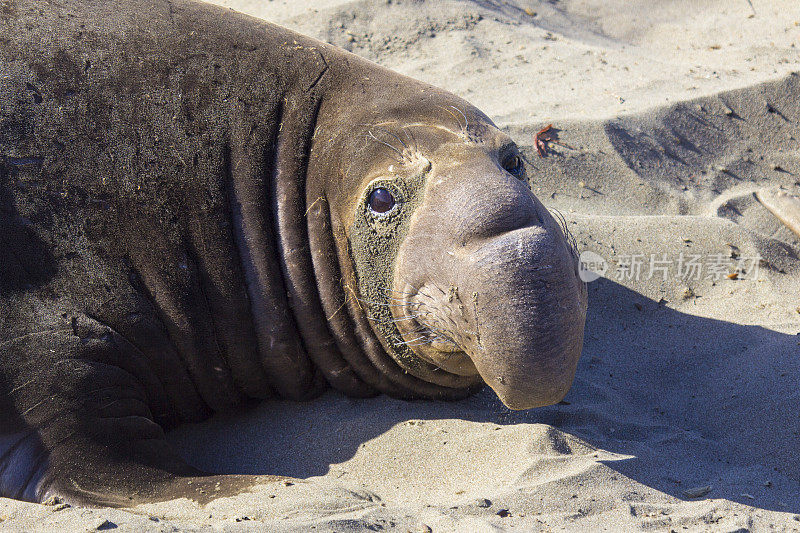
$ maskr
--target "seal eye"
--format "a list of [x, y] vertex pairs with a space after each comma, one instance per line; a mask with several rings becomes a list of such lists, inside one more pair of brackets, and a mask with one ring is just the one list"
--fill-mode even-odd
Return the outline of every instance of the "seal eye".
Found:
[[394, 207], [396, 203], [395, 199], [391, 193], [387, 189], [378, 187], [374, 189], [369, 195], [368, 204], [371, 211], [380, 214], [386, 213]]
[[519, 179], [523, 178], [524, 172], [524, 167], [521, 156], [515, 155], [506, 159], [503, 165], [504, 170], [505, 170], [513, 176]]

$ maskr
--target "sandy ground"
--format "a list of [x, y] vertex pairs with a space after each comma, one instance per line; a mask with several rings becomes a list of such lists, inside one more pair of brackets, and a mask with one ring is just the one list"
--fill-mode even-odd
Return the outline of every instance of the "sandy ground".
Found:
[[[223, 4], [334, 43], [403, 73], [449, 89], [475, 103], [516, 139], [527, 154], [532, 188], [546, 204], [562, 213], [581, 250], [597, 253], [605, 275], [589, 284], [590, 302], [584, 352], [573, 387], [562, 405], [525, 412], [510, 412], [487, 391], [457, 403], [402, 402], [383, 397], [356, 401], [331, 393], [307, 404], [267, 403], [235, 418], [220, 418], [174, 431], [169, 437], [194, 465], [217, 472], [282, 474], [305, 480], [291, 485], [269, 485], [201, 507], [183, 500], [129, 510], [60, 508], [0, 500], [0, 528], [12, 530], [126, 530], [415, 531], [589, 530], [800, 531], [800, 239], [756, 200], [755, 191], [800, 193], [800, 80], [800, 5], [794, 0], [471, 0], [252, 1], [218, 0]], [[532, 135], [552, 122], [563, 143], [547, 159], [536, 156]]]

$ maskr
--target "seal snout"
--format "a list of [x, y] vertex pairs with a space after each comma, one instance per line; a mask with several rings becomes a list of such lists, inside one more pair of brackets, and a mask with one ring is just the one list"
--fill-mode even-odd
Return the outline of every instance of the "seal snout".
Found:
[[490, 176], [496, 179], [441, 180], [429, 189], [399, 250], [394, 285], [403, 295], [403, 304], [395, 309], [398, 328], [406, 343], [420, 359], [435, 366], [437, 370], [424, 377], [433, 381], [437, 379], [436, 372], [479, 377], [492, 388], [510, 409], [523, 409], [552, 404], [561, 400], [571, 385], [582, 346], [586, 307], [586, 290], [576, 274], [575, 257], [560, 226], [524, 184]]

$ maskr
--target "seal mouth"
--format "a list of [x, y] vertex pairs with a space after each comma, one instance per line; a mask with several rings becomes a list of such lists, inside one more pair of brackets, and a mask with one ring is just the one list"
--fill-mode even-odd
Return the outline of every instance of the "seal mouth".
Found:
[[443, 333], [432, 339], [430, 344], [432, 348], [439, 352], [450, 353], [452, 354], [465, 353], [463, 349], [459, 346], [451, 339]]
[[477, 376], [478, 372], [473, 363], [471, 358], [456, 335], [444, 328], [437, 316], [441, 310], [437, 308], [438, 299], [427, 292], [439, 292], [445, 294], [441, 289], [426, 291], [426, 286], [419, 290], [406, 283], [402, 292], [401, 304], [397, 309], [396, 325], [404, 340], [403, 344], [413, 351], [420, 359], [446, 372], [462, 376]]
[[[430, 363], [440, 367], [449, 360], [460, 357], [469, 357], [464, 349], [460, 346], [445, 333], [436, 331], [429, 334], [429, 338], [419, 345], [426, 344], [434, 354], [430, 354], [420, 350], [418, 354], [420, 357]], [[421, 331], [429, 328], [415, 319], [412, 319], [412, 326]], [[416, 346], [410, 345], [413, 349]]]

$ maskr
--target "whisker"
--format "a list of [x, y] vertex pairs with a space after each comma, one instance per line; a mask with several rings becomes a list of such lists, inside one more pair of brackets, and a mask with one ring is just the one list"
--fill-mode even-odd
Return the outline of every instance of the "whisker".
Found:
[[390, 321], [394, 323], [411, 320], [418, 318], [422, 315], [409, 315], [409, 316], [398, 318], [392, 320]]
[[406, 158], [402, 152], [398, 149], [390, 144], [377, 138], [372, 132], [373, 131], [369, 131], [369, 136], [374, 140], [384, 145], [394, 151], [401, 157], [401, 161], [400, 162], [404, 161]]
[[441, 108], [453, 117], [457, 124], [459, 129], [462, 129], [461, 123], [457, 116], [453, 112], [446, 108], [440, 106]]
[[423, 335], [412, 339], [410, 339], [400, 344], [406, 344], [415, 342], [419, 341], [423, 339], [427, 339], [431, 338], [427, 335]]
[[576, 239], [569, 229], [565, 216], [557, 209], [551, 208], [549, 210], [556, 220], [560, 227], [569, 247], [571, 253], [577, 260], [578, 254], [577, 249], [578, 247]]
[[408, 128], [404, 126], [402, 130], [405, 134], [414, 148], [413, 152], [418, 152], [417, 144], [415, 139], [413, 135]]
[[431, 343], [428, 341], [424, 342], [422, 342], [410, 344], [405, 344], [405, 346], [410, 347], [422, 346]]
[[413, 342], [409, 342], [397, 344], [394, 346], [400, 346], [413, 347], [426, 345], [431, 343], [429, 340], [421, 340], [423, 341]]
[[450, 107], [451, 107], [460, 113], [464, 119], [465, 124], [463, 129], [464, 129], [465, 133], [468, 129], [468, 121], [465, 114], [460, 109], [456, 107], [451, 105]]
[[376, 125], [377, 126], [372, 126], [380, 129], [385, 133], [393, 137], [399, 141], [403, 146], [405, 148], [408, 150], [408, 146], [396, 135], [387, 129]]

